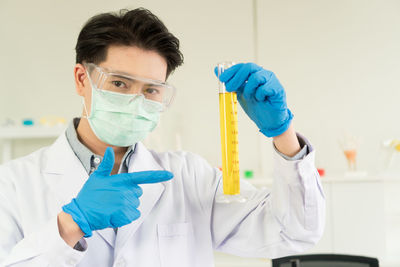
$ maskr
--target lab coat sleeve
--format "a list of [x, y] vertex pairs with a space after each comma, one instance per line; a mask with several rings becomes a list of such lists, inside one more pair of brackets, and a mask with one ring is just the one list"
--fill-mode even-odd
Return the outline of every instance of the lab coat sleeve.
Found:
[[31, 266], [35, 267], [38, 266], [42, 267], [49, 266], [75, 266], [84, 256], [85, 252], [76, 250], [68, 246], [60, 236], [58, 229], [57, 216], [54, 216], [35, 231], [30, 233], [24, 233], [23, 228], [21, 225], [17, 202], [15, 189], [11, 182], [6, 181], [2, 175], [5, 173], [0, 169], [0, 247], [0, 266], [13, 267]]
[[[314, 165], [315, 152], [310, 144], [305, 140], [310, 153], [300, 160], [286, 160], [274, 150], [274, 184], [272, 189], [256, 189], [246, 181], [241, 180], [241, 194], [248, 198], [246, 203], [237, 203], [223, 204], [215, 202], [215, 191], [212, 197], [211, 217], [210, 222], [214, 248], [219, 251], [245, 257], [252, 257], [275, 258], [303, 252], [315, 245], [322, 236], [325, 220], [325, 199], [319, 179], [319, 175]], [[214, 182], [213, 186], [218, 192], [222, 192], [221, 171], [214, 169]]]

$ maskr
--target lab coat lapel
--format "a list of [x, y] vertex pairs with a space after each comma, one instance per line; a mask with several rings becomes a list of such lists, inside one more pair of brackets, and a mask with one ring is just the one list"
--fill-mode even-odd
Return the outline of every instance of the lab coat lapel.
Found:
[[[122, 249], [129, 239], [137, 230], [146, 218], [156, 204], [159, 199], [164, 191], [165, 187], [163, 183], [156, 183], [152, 184], [142, 184], [140, 185], [143, 190], [143, 194], [140, 198], [140, 205], [138, 209], [141, 213], [141, 215], [138, 219], [127, 225], [118, 229], [116, 241], [116, 248], [115, 252], [118, 254]], [[135, 150], [129, 161], [129, 165], [128, 172], [135, 172], [151, 170], [163, 170], [151, 153], [147, 150], [143, 144], [139, 142], [135, 145]], [[116, 258], [119, 255], [115, 255]]]
[[48, 150], [45, 162], [44, 161], [43, 172], [45, 179], [50, 191], [52, 192], [59, 203], [59, 208], [61, 211], [61, 206], [71, 201], [71, 199], [75, 197], [82, 187], [88, 176], [84, 168], [70, 146], [66, 138], [65, 133], [63, 133]]
[[96, 233], [100, 235], [113, 249], [115, 245], [115, 243], [116, 235], [113, 228], [106, 228], [104, 229], [95, 231], [94, 233]]
[[[88, 174], [79, 160], [73, 151], [65, 135], [63, 133], [49, 149], [47, 156], [47, 160], [44, 165], [43, 170], [48, 187], [55, 197], [57, 201], [51, 205], [55, 205], [53, 209], [57, 214], [61, 211], [61, 207], [71, 201], [77, 195], [88, 178]], [[115, 239], [115, 234], [113, 228], [108, 228], [94, 232], [101, 236], [110, 246], [114, 247]]]

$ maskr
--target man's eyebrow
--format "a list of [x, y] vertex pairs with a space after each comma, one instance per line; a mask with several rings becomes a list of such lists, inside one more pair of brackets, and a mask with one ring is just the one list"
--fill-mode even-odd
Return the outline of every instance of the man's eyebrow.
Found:
[[108, 70], [110, 73], [123, 76], [123, 75], [127, 76], [131, 76], [135, 77], [137, 75], [134, 75], [134, 74], [122, 71], [115, 70], [111, 69], [108, 69]]
[[151, 79], [152, 78], [147, 78], [141, 77], [137, 75], [130, 73], [128, 73], [124, 71], [119, 71], [111, 68], [103, 67], [101, 67], [111, 74], [118, 76], [121, 76], [119, 77], [124, 78], [124, 76], [127, 76], [135, 78], [143, 79], [151, 81], [152, 82], [148, 84], [155, 83], [165, 83], [164, 81]]
[[122, 78], [126, 78], [124, 79], [128, 78], [133, 77], [131, 78], [135, 77], [133, 75], [117, 72], [110, 72], [111, 74], [117, 77]]
[[[127, 75], [130, 76], [130, 77], [126, 77], [127, 74], [114, 72], [113, 72], [109, 72], [111, 73], [118, 78], [127, 79], [129, 79], [132, 75]], [[150, 82], [146, 82], [143, 84], [150, 86], [154, 85], [156, 83]], [[138, 81], [134, 79], [135, 80], [131, 80], [132, 82], [137, 83]], [[133, 76], [132, 78], [134, 78]]]

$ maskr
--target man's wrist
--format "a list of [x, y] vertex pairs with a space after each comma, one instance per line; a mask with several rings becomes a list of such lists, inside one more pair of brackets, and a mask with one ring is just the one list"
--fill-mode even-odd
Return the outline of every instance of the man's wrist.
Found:
[[61, 237], [69, 246], [73, 248], [76, 244], [84, 235], [84, 234], [78, 225], [79, 224], [76, 224], [71, 215], [63, 211], [58, 214], [58, 225], [59, 233]]
[[285, 155], [289, 157], [292, 157], [299, 153], [301, 149], [301, 147], [294, 129], [293, 125], [291, 124], [287, 130], [279, 136], [273, 137], [273, 141], [275, 146], [278, 151]]

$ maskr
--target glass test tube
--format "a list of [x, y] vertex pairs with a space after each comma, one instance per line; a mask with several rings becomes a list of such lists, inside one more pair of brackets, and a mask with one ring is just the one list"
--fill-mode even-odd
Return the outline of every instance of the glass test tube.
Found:
[[[219, 202], [226, 202], [237, 201], [241, 202], [245, 200], [244, 198], [240, 197], [240, 184], [239, 161], [238, 143], [237, 106], [237, 96], [236, 92], [227, 92], [225, 88], [225, 84], [219, 81], [219, 97], [220, 119], [221, 146], [222, 156], [223, 189], [224, 196], [220, 196], [217, 200]], [[222, 74], [224, 70], [234, 65], [232, 62], [219, 63], [217, 67], [218, 71], [218, 77]]]

